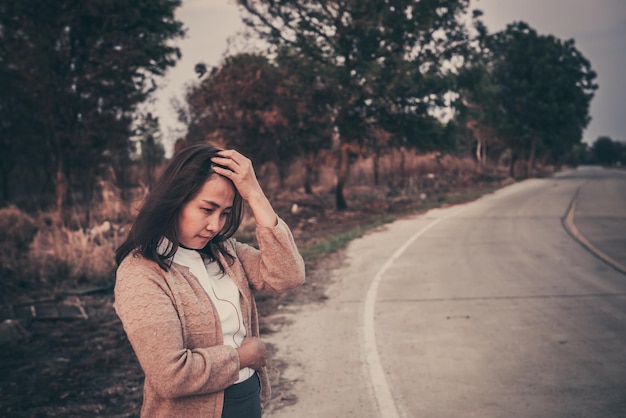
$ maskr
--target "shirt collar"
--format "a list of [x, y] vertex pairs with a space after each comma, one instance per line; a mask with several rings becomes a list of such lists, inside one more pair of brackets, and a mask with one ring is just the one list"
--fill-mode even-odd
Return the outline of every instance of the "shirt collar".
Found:
[[[185, 266], [190, 267], [194, 264], [199, 260], [202, 261], [202, 256], [198, 251], [186, 248], [179, 245], [173, 257], [173, 261], [177, 263]], [[162, 237], [158, 244], [157, 249], [158, 253], [162, 255], [167, 253], [172, 247], [172, 243], [167, 237]]]

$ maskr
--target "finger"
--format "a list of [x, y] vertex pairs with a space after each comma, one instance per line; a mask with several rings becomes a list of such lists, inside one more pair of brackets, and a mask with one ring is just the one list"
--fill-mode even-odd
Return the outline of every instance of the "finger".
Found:
[[233, 160], [229, 158], [215, 157], [210, 160], [214, 163], [213, 169], [218, 169], [220, 168], [229, 170], [234, 172], [239, 166], [236, 161]]
[[211, 161], [230, 162], [236, 162], [236, 161], [232, 156], [220, 155], [219, 156], [213, 157], [212, 156]]
[[243, 155], [238, 152], [234, 150], [223, 150], [218, 152], [218, 157], [215, 158], [224, 158], [229, 159], [239, 164], [246, 158]]
[[232, 174], [233, 172], [230, 168], [226, 167], [221, 164], [219, 165], [213, 165], [212, 168], [214, 172], [219, 174], [228, 175]]
[[218, 151], [218, 155], [222, 155], [228, 157], [229, 157], [237, 153], [239, 153], [238, 152], [232, 149], [224, 149], [226, 150], [222, 150]]
[[243, 167], [252, 166], [252, 161], [244, 155], [234, 150], [223, 150], [218, 153], [220, 157], [230, 159], [238, 165]]

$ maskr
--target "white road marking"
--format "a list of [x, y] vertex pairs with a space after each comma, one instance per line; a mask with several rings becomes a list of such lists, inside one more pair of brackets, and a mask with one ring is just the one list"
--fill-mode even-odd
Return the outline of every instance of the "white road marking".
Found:
[[376, 340], [374, 320], [375, 312], [375, 305], [378, 288], [384, 274], [397, 258], [401, 256], [411, 244], [427, 231], [444, 219], [448, 219], [457, 214], [460, 210], [456, 210], [452, 214], [434, 220], [413, 235], [400, 247], [395, 252], [384, 264], [376, 274], [368, 290], [365, 300], [363, 323], [363, 330], [364, 342], [363, 347], [367, 369], [368, 369], [376, 401], [378, 405], [380, 416], [386, 418], [400, 418], [386, 379], [378, 351]]

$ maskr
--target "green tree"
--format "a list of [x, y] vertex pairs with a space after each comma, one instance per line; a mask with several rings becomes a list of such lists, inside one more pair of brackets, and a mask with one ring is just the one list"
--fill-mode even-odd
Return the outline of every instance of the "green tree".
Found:
[[477, 30], [475, 49], [470, 52], [466, 64], [461, 70], [457, 79], [459, 95], [455, 105], [457, 111], [455, 118], [466, 138], [463, 145], [465, 152], [472, 147], [479, 165], [484, 166], [490, 161], [497, 161], [506, 148], [504, 142], [497, 132], [497, 127], [500, 119], [499, 110], [499, 102], [500, 86], [494, 82], [483, 48], [487, 33], [487, 29], [479, 19], [483, 13], [479, 11], [474, 11], [474, 24]]
[[589, 62], [575, 47], [574, 40], [562, 41], [552, 35], [542, 36], [524, 22], [509, 24], [506, 29], [486, 38], [485, 57], [492, 83], [496, 85], [498, 90], [496, 100], [482, 102], [496, 118], [492, 118], [498, 134], [505, 138], [514, 155], [510, 173], [515, 174], [515, 161], [525, 162], [521, 171], [524, 176], [530, 175], [537, 156], [556, 162], [582, 141], [583, 131], [590, 121], [589, 106], [597, 86], [594, 82], [596, 75]]
[[276, 59], [282, 78], [282, 86], [281, 91], [283, 108], [288, 124], [288, 129], [293, 156], [303, 157], [306, 172], [304, 187], [306, 193], [312, 194], [312, 185], [318, 174], [319, 166], [317, 158], [321, 150], [332, 148], [332, 127], [328, 104], [332, 99], [334, 92], [322, 83], [324, 67], [308, 57], [300, 55], [293, 48], [284, 47], [279, 49]]
[[193, 141], [212, 140], [218, 142], [224, 141], [229, 145], [252, 157], [259, 165], [268, 162], [282, 163], [284, 154], [288, 154], [290, 145], [286, 140], [287, 121], [281, 108], [281, 75], [278, 69], [263, 56], [254, 54], [242, 54], [226, 58], [223, 65], [210, 71], [200, 84], [190, 87], [186, 96], [189, 126], [186, 140]]
[[276, 47], [287, 47], [319, 66], [320, 84], [333, 93], [328, 102], [328, 114], [336, 128], [336, 150], [341, 150], [336, 192], [336, 207], [344, 210], [347, 206], [344, 193], [350, 150], [380, 147], [379, 139], [387, 139], [387, 135], [379, 135], [380, 129], [390, 132], [396, 144], [419, 143], [420, 136], [414, 134], [414, 127], [418, 121], [432, 119], [431, 110], [445, 103], [444, 96], [451, 87], [450, 69], [453, 58], [464, 54], [468, 33], [461, 20], [468, 6], [468, 0], [330, 0], [318, 1], [237, 0], [247, 13], [244, 22], [256, 31], [263, 40]]
[[595, 162], [602, 165], [614, 165], [618, 163], [622, 164], [626, 164], [626, 144], [617, 141], [613, 141], [610, 137], [602, 136], [597, 138], [591, 147], [591, 153]]
[[[8, 114], [2, 110], [7, 105], [0, 100], [1, 137], [13, 141], [26, 140], [29, 145], [23, 159], [41, 164], [43, 179], [52, 179], [56, 206], [61, 214], [67, 203], [69, 188], [88, 189], [102, 163], [120, 160], [129, 152], [132, 120], [137, 105], [145, 100], [156, 87], [156, 81], [180, 56], [179, 50], [169, 42], [184, 35], [181, 23], [175, 20], [174, 13], [181, 0], [141, 0], [130, 2], [122, 0], [6, 0], [0, 4], [0, 76], [12, 83], [10, 100], [20, 100], [19, 113]], [[5, 127], [16, 127], [22, 125], [33, 127], [29, 130], [18, 130], [18, 134]]]
[[311, 68], [300, 62], [297, 57], [290, 56], [287, 51], [282, 51], [275, 63], [271, 63], [265, 56], [253, 54], [244, 54], [228, 57], [222, 66], [209, 71], [199, 65], [199, 74], [209, 74], [199, 84], [190, 87], [186, 95], [187, 113], [183, 118], [187, 120], [188, 128], [187, 141], [212, 140], [216, 142], [223, 141], [250, 156], [259, 164], [274, 162], [281, 172], [280, 179], [284, 178], [285, 170], [296, 157], [306, 157], [324, 145], [319, 139], [324, 136], [319, 133], [326, 125], [319, 113], [313, 109], [323, 101], [315, 97], [316, 89], [307, 83], [314, 82]]

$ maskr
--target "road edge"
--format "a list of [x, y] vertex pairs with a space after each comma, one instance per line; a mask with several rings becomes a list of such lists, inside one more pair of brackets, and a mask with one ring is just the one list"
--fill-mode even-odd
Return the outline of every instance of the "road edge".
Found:
[[626, 267], [624, 266], [596, 247], [582, 234], [575, 224], [575, 211], [581, 186], [579, 186], [576, 191], [576, 192], [567, 209], [565, 215], [561, 218], [563, 227], [574, 240], [599, 259], [617, 271], [623, 274], [626, 274]]

